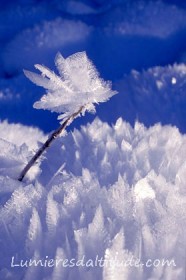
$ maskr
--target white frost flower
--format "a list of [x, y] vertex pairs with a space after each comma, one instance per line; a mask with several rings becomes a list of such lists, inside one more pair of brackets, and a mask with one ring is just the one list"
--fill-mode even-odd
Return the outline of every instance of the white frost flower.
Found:
[[57, 54], [55, 60], [55, 64], [60, 75], [57, 75], [52, 71], [46, 67], [38, 64], [34, 65], [41, 73], [41, 75], [28, 71], [24, 71], [25, 75], [34, 83], [45, 88], [47, 93], [38, 101], [34, 103], [34, 108], [41, 109], [47, 109], [53, 112], [56, 112], [62, 114], [57, 118], [63, 120], [69, 117], [74, 113], [79, 111], [82, 107], [81, 113], [85, 113], [87, 111], [95, 112], [95, 108], [94, 104], [107, 101], [112, 96], [118, 92], [112, 91], [110, 82], [106, 82], [100, 78], [98, 73], [94, 65], [88, 58], [85, 52], [79, 52], [70, 56], [65, 59], [60, 53]]
[[57, 75], [52, 71], [46, 67], [38, 64], [34, 65], [36, 69], [40, 70], [41, 75], [28, 71], [24, 71], [25, 75], [33, 82], [38, 85], [44, 87], [48, 93], [42, 96], [41, 100], [34, 103], [34, 108], [41, 109], [47, 109], [53, 112], [56, 112], [62, 114], [57, 118], [62, 120], [60, 127], [54, 131], [27, 164], [19, 176], [18, 180], [22, 181], [26, 174], [45, 150], [46, 150], [56, 137], [62, 135], [68, 125], [77, 117], [87, 111], [95, 112], [95, 103], [104, 102], [117, 93], [111, 90], [111, 84], [101, 79], [94, 65], [88, 58], [85, 52], [78, 52], [65, 59], [59, 52], [54, 60], [60, 76]]

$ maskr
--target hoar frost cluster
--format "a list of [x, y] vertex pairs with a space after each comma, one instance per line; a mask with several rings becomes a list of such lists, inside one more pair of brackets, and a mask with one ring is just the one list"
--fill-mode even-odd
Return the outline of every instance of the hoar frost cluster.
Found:
[[96, 69], [92, 62], [88, 58], [85, 52], [80, 52], [72, 55], [65, 59], [60, 53], [57, 54], [55, 60], [55, 64], [58, 70], [60, 77], [53, 72], [44, 66], [37, 64], [36, 63], [35, 68], [41, 71], [42, 75], [36, 74], [32, 72], [28, 71], [24, 71], [26, 76], [34, 83], [47, 89], [47, 94], [42, 97], [41, 100], [34, 103], [34, 108], [41, 109], [47, 109], [53, 111], [51, 112], [64, 113], [58, 117], [60, 119], [64, 119], [70, 117], [73, 113], [77, 112], [82, 107], [82, 114], [87, 110], [95, 113], [95, 108], [94, 104], [106, 101], [117, 92], [112, 91], [110, 87], [110, 83], [104, 81], [100, 78]]
[[34, 107], [40, 109], [48, 109], [53, 112], [64, 113], [57, 118], [62, 119], [61, 126], [52, 133], [46, 141], [25, 166], [19, 175], [18, 180], [22, 181], [29, 170], [41, 156], [43, 153], [59, 135], [62, 135], [68, 125], [76, 118], [87, 111], [91, 112], [95, 112], [95, 103], [104, 102], [117, 92], [112, 91], [109, 83], [99, 78], [98, 73], [92, 63], [88, 58], [85, 52], [80, 52], [72, 55], [65, 60], [59, 52], [56, 57], [55, 62], [58, 69], [60, 76], [58, 76], [47, 68], [38, 64], [34, 66], [41, 71], [42, 75], [39, 75], [25, 70], [25, 75], [32, 81], [38, 85], [47, 89], [47, 94], [42, 97], [41, 100], [34, 103]]
[[[24, 157], [20, 157], [19, 147], [10, 143], [9, 154], [3, 152], [5, 142], [1, 141], [0, 158], [2, 162], [9, 158], [4, 170], [0, 169], [0, 190], [1, 194], [0, 223], [0, 235], [1, 245], [0, 258], [1, 262], [0, 279], [9, 279], [16, 280], [21, 279], [50, 280], [101, 279], [105, 280], [116, 279], [137, 280], [156, 279], [183, 280], [185, 273], [185, 251], [186, 205], [185, 177], [186, 171], [185, 159], [186, 155], [186, 138], [175, 128], [158, 124], [148, 129], [137, 122], [134, 129], [120, 118], [113, 127], [96, 119], [93, 123], [74, 131], [63, 138], [59, 138], [48, 151], [45, 159], [40, 166], [43, 172], [38, 173], [37, 180], [20, 182], [12, 178], [17, 176], [9, 172], [14, 162], [12, 155], [19, 155], [20, 169]], [[132, 258], [140, 260], [140, 267], [131, 266], [77, 267], [39, 267], [9, 268], [13, 255], [15, 264], [19, 264], [21, 260], [53, 258], [51, 259], [90, 259], [95, 260], [97, 256], [108, 262], [117, 258], [118, 263], [127, 262]], [[166, 266], [152, 266], [147, 268], [145, 264], [148, 259], [154, 260], [173, 259], [176, 265]], [[35, 134], [40, 138], [40, 134], [36, 130]], [[24, 156], [28, 157], [26, 149]]]

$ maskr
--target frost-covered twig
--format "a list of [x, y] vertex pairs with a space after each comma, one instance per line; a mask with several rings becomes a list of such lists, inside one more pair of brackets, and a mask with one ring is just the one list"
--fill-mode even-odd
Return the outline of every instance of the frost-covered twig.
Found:
[[57, 136], [61, 134], [70, 123], [77, 117], [82, 114], [83, 116], [86, 111], [95, 112], [95, 104], [106, 101], [118, 92], [111, 90], [111, 84], [105, 81], [99, 77], [99, 74], [93, 64], [88, 58], [85, 52], [78, 52], [65, 59], [60, 53], [56, 54], [55, 63], [59, 73], [59, 76], [46, 67], [38, 64], [34, 65], [41, 73], [41, 75], [28, 71], [24, 71], [25, 75], [33, 82], [38, 85], [43, 87], [47, 90], [47, 94], [43, 95], [41, 99], [34, 103], [34, 108], [41, 109], [47, 109], [53, 112], [56, 112], [62, 114], [57, 118], [61, 120], [61, 125], [49, 138], [28, 163], [21, 173], [18, 179], [21, 182], [28, 171], [40, 156]]
[[51, 144], [65, 129], [79, 114], [83, 111], [83, 105], [78, 111], [73, 114], [61, 124], [59, 128], [55, 130], [47, 140], [36, 153], [31, 159], [28, 163], [24, 168], [21, 173], [18, 179], [20, 181], [22, 181], [29, 170], [35, 163], [37, 160], [43, 153]]

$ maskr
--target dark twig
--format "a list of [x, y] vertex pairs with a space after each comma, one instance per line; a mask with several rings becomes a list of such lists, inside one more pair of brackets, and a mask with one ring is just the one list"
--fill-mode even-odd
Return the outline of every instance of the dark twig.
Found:
[[51, 144], [65, 129], [83, 110], [84, 108], [84, 106], [81, 106], [79, 110], [66, 119], [57, 130], [56, 129], [42, 146], [31, 159], [24, 168], [20, 174], [19, 178], [17, 179], [21, 182], [29, 170], [35, 163], [37, 160], [43, 153]]

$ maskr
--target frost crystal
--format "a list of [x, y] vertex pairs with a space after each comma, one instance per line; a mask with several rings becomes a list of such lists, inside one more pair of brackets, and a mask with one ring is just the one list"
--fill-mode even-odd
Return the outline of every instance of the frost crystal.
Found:
[[57, 119], [62, 119], [67, 118], [77, 111], [82, 107], [83, 108], [82, 113], [85, 113], [86, 110], [93, 112], [95, 112], [95, 103], [104, 102], [108, 100], [112, 96], [117, 93], [111, 90], [111, 86], [110, 82], [106, 82], [100, 78], [98, 73], [94, 65], [88, 58], [85, 52], [79, 52], [72, 55], [65, 59], [60, 53], [57, 54], [55, 60], [55, 64], [60, 75], [56, 75], [55, 73], [44, 66], [37, 64], [35, 66], [41, 73], [41, 75], [28, 71], [24, 71], [25, 75], [34, 83], [45, 88], [48, 92], [40, 100], [34, 103], [34, 108], [41, 109], [47, 109], [61, 114]]
[[[42, 166], [45, 172], [41, 173], [33, 183], [29, 183], [28, 179], [21, 183], [7, 176], [10, 168], [15, 178], [15, 157], [20, 164], [28, 152], [24, 150], [22, 155], [16, 145], [9, 146], [4, 140], [0, 142], [0, 252], [0, 279], [23, 280], [74, 280], [78, 279], [85, 280], [89, 279], [110, 280], [161, 280], [180, 280], [185, 279], [186, 217], [186, 136], [179, 133], [176, 127], [156, 125], [147, 129], [141, 123], [136, 123], [134, 129], [120, 118], [112, 127], [96, 118], [93, 123], [66, 135], [65, 137], [56, 139], [55, 143], [46, 155], [46, 159]], [[49, 260], [62, 260], [59, 264], [45, 267], [39, 266], [11, 268], [9, 263], [13, 255], [16, 264], [22, 260]], [[11, 129], [12, 125], [7, 123], [7, 134], [12, 133]], [[25, 135], [25, 131], [26, 127], [22, 127]]]

